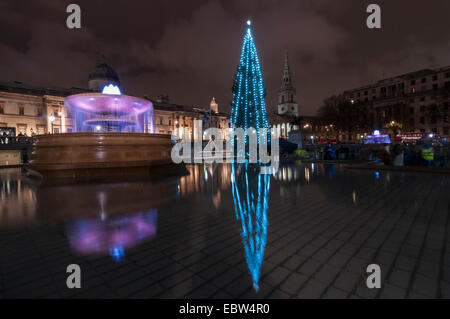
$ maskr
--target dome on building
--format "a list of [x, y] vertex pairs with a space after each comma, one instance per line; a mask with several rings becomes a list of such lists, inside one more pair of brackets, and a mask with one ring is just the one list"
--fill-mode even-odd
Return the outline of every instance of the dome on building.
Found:
[[119, 78], [116, 72], [108, 65], [104, 62], [100, 62], [90, 73], [89, 76], [88, 85], [90, 90], [101, 93], [104, 87], [113, 84], [111, 85], [119, 86], [120, 84]]
[[110, 81], [119, 84], [119, 78], [116, 72], [110, 66], [105, 63], [100, 63], [90, 72], [89, 76], [89, 80], [98, 80], [96, 79]]

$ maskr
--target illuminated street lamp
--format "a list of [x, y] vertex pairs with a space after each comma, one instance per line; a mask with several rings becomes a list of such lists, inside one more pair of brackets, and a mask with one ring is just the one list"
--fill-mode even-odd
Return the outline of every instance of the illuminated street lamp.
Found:
[[51, 123], [51, 132], [52, 134], [54, 130], [53, 125], [54, 120], [55, 122], [55, 117], [54, 115], [50, 115], [49, 118], [49, 119]]

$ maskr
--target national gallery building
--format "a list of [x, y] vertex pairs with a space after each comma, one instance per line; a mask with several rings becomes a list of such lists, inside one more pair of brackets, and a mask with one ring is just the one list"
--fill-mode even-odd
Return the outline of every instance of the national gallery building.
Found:
[[[71, 115], [64, 105], [65, 97], [75, 94], [91, 92], [101, 92], [104, 86], [109, 84], [120, 85], [119, 77], [115, 71], [105, 63], [100, 63], [90, 72], [88, 80], [88, 89], [74, 88], [61, 88], [43, 87], [24, 84], [20, 82], [0, 82], [0, 134], [6, 131], [8, 134], [16, 136], [21, 133], [30, 136], [37, 134], [65, 133], [73, 131]], [[191, 139], [197, 140], [202, 137], [194, 136], [195, 120], [202, 120], [202, 131], [207, 128], [214, 127], [221, 129], [224, 139], [226, 139], [229, 125], [229, 114], [219, 112], [218, 105], [213, 97], [209, 108], [198, 108], [170, 103], [167, 96], [159, 96], [154, 100], [144, 97], [153, 102], [154, 112], [154, 117], [148, 121], [154, 120], [153, 125], [149, 125], [149, 134], [154, 127], [154, 133], [175, 135], [178, 139], [184, 139], [183, 131], [188, 131]]]

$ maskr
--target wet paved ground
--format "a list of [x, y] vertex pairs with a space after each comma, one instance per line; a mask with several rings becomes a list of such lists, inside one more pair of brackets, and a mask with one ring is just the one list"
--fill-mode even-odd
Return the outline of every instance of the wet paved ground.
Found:
[[[104, 185], [40, 186], [31, 185], [15, 170], [0, 170], [1, 183], [0, 238], [0, 298], [59, 298], [63, 297], [104, 298], [128, 297], [137, 298], [450, 298], [450, 253], [449, 192], [450, 176], [345, 170], [339, 166], [310, 164], [282, 168], [275, 178], [254, 177], [252, 171], [233, 170], [229, 167], [190, 167], [191, 176], [152, 183], [125, 183]], [[380, 264], [382, 273], [381, 289], [367, 289], [366, 284], [366, 266], [373, 263]], [[82, 289], [68, 289], [66, 267], [70, 264], [79, 264], [82, 272]]]

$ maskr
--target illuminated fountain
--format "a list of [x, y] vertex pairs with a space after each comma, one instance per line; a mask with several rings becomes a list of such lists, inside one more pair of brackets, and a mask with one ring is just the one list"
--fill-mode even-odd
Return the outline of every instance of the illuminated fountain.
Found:
[[65, 99], [65, 104], [75, 120], [75, 132], [120, 132], [139, 133], [154, 132], [153, 121], [150, 122], [151, 127], [149, 129], [149, 119], [153, 119], [153, 104], [147, 100], [131, 96], [121, 95], [120, 88], [111, 84], [104, 87], [102, 93], [95, 93], [79, 94], [70, 96]]
[[154, 133], [153, 104], [148, 100], [121, 94], [119, 87], [115, 85], [109, 84], [104, 87], [102, 93], [87, 93], [68, 96], [65, 100], [65, 105], [71, 115], [74, 132], [70, 133], [41, 135], [37, 136], [34, 149], [29, 167], [30, 172], [44, 178], [62, 178], [93, 179], [114, 176], [144, 175], [162, 172], [166, 174], [171, 171], [156, 169], [162, 166], [174, 167], [170, 157], [172, 145], [169, 135]]

